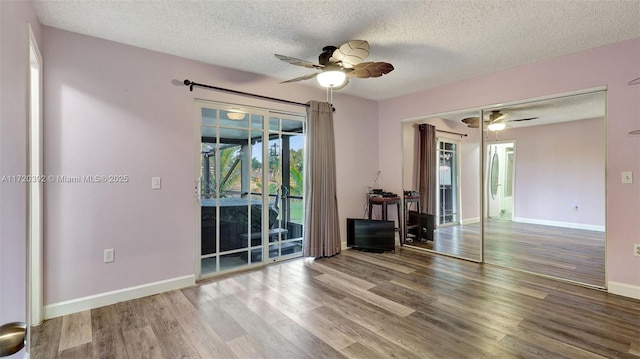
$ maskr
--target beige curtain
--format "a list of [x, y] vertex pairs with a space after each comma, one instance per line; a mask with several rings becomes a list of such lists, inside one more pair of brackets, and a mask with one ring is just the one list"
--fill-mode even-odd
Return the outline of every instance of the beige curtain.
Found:
[[419, 176], [418, 189], [420, 193], [421, 209], [423, 213], [435, 215], [436, 209], [436, 195], [437, 155], [436, 130], [434, 126], [427, 124], [422, 124], [418, 126], [419, 136]]
[[307, 112], [306, 159], [304, 236], [303, 255], [313, 257], [328, 257], [339, 253], [341, 249], [341, 243], [336, 193], [336, 179], [335, 148], [332, 105], [328, 103], [322, 103], [310, 100]]

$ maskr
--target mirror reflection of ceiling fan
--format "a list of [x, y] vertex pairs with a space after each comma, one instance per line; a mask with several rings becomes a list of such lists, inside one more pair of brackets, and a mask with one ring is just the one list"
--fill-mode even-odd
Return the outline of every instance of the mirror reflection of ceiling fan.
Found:
[[[484, 123], [490, 131], [499, 131], [505, 128], [507, 122], [517, 122], [533, 120], [539, 117], [524, 118], [518, 119], [509, 119], [506, 113], [504, 114], [499, 111], [501, 110], [492, 110], [490, 114], [489, 113], [489, 118], [484, 120]], [[469, 117], [462, 119], [462, 122], [466, 124], [470, 128], [479, 128], [480, 117]]]
[[394, 68], [390, 63], [382, 62], [362, 62], [369, 54], [369, 45], [367, 41], [363, 40], [351, 40], [339, 47], [331, 46], [325, 46], [322, 53], [319, 56], [319, 64], [283, 55], [275, 54], [276, 58], [293, 65], [316, 69], [321, 71], [281, 82], [282, 83], [287, 83], [316, 78], [321, 86], [336, 89], [340, 89], [346, 86], [351, 78], [355, 77], [360, 78], [379, 77], [394, 70]]

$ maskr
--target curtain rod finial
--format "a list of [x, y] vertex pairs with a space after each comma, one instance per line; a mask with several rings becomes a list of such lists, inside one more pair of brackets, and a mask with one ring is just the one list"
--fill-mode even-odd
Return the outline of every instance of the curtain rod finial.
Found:
[[193, 89], [194, 83], [187, 79], [185, 79], [183, 83], [185, 84], [183, 85], [189, 86], [190, 91], [193, 92]]

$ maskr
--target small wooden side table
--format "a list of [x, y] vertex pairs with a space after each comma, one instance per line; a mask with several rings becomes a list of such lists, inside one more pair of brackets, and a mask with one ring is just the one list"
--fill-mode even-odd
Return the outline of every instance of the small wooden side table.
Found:
[[382, 207], [382, 220], [388, 220], [388, 206], [395, 205], [397, 210], [398, 226], [399, 226], [398, 230], [400, 235], [400, 244], [403, 245], [404, 243], [404, 239], [403, 222], [401, 218], [401, 198], [396, 196], [396, 197], [376, 197], [369, 197], [368, 203], [369, 205], [368, 218], [372, 220], [372, 213], [373, 207], [377, 205]]

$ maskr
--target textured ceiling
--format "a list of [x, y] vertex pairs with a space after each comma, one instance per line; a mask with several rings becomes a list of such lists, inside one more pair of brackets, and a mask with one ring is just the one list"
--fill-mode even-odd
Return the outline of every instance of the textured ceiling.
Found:
[[[324, 46], [341, 44], [352, 39], [368, 40], [371, 47], [368, 61], [385, 61], [394, 64], [395, 71], [380, 78], [354, 79], [341, 92], [375, 100], [395, 97], [459, 80], [640, 36], [640, 0], [580, 1], [516, 1], [494, 0], [462, 1], [216, 1], [60, 1], [34, 0], [36, 10], [42, 24], [222, 66], [275, 77], [284, 80], [308, 74], [313, 70], [284, 63], [273, 57], [277, 53], [315, 62]], [[306, 80], [307, 85], [318, 86], [315, 80]]]

